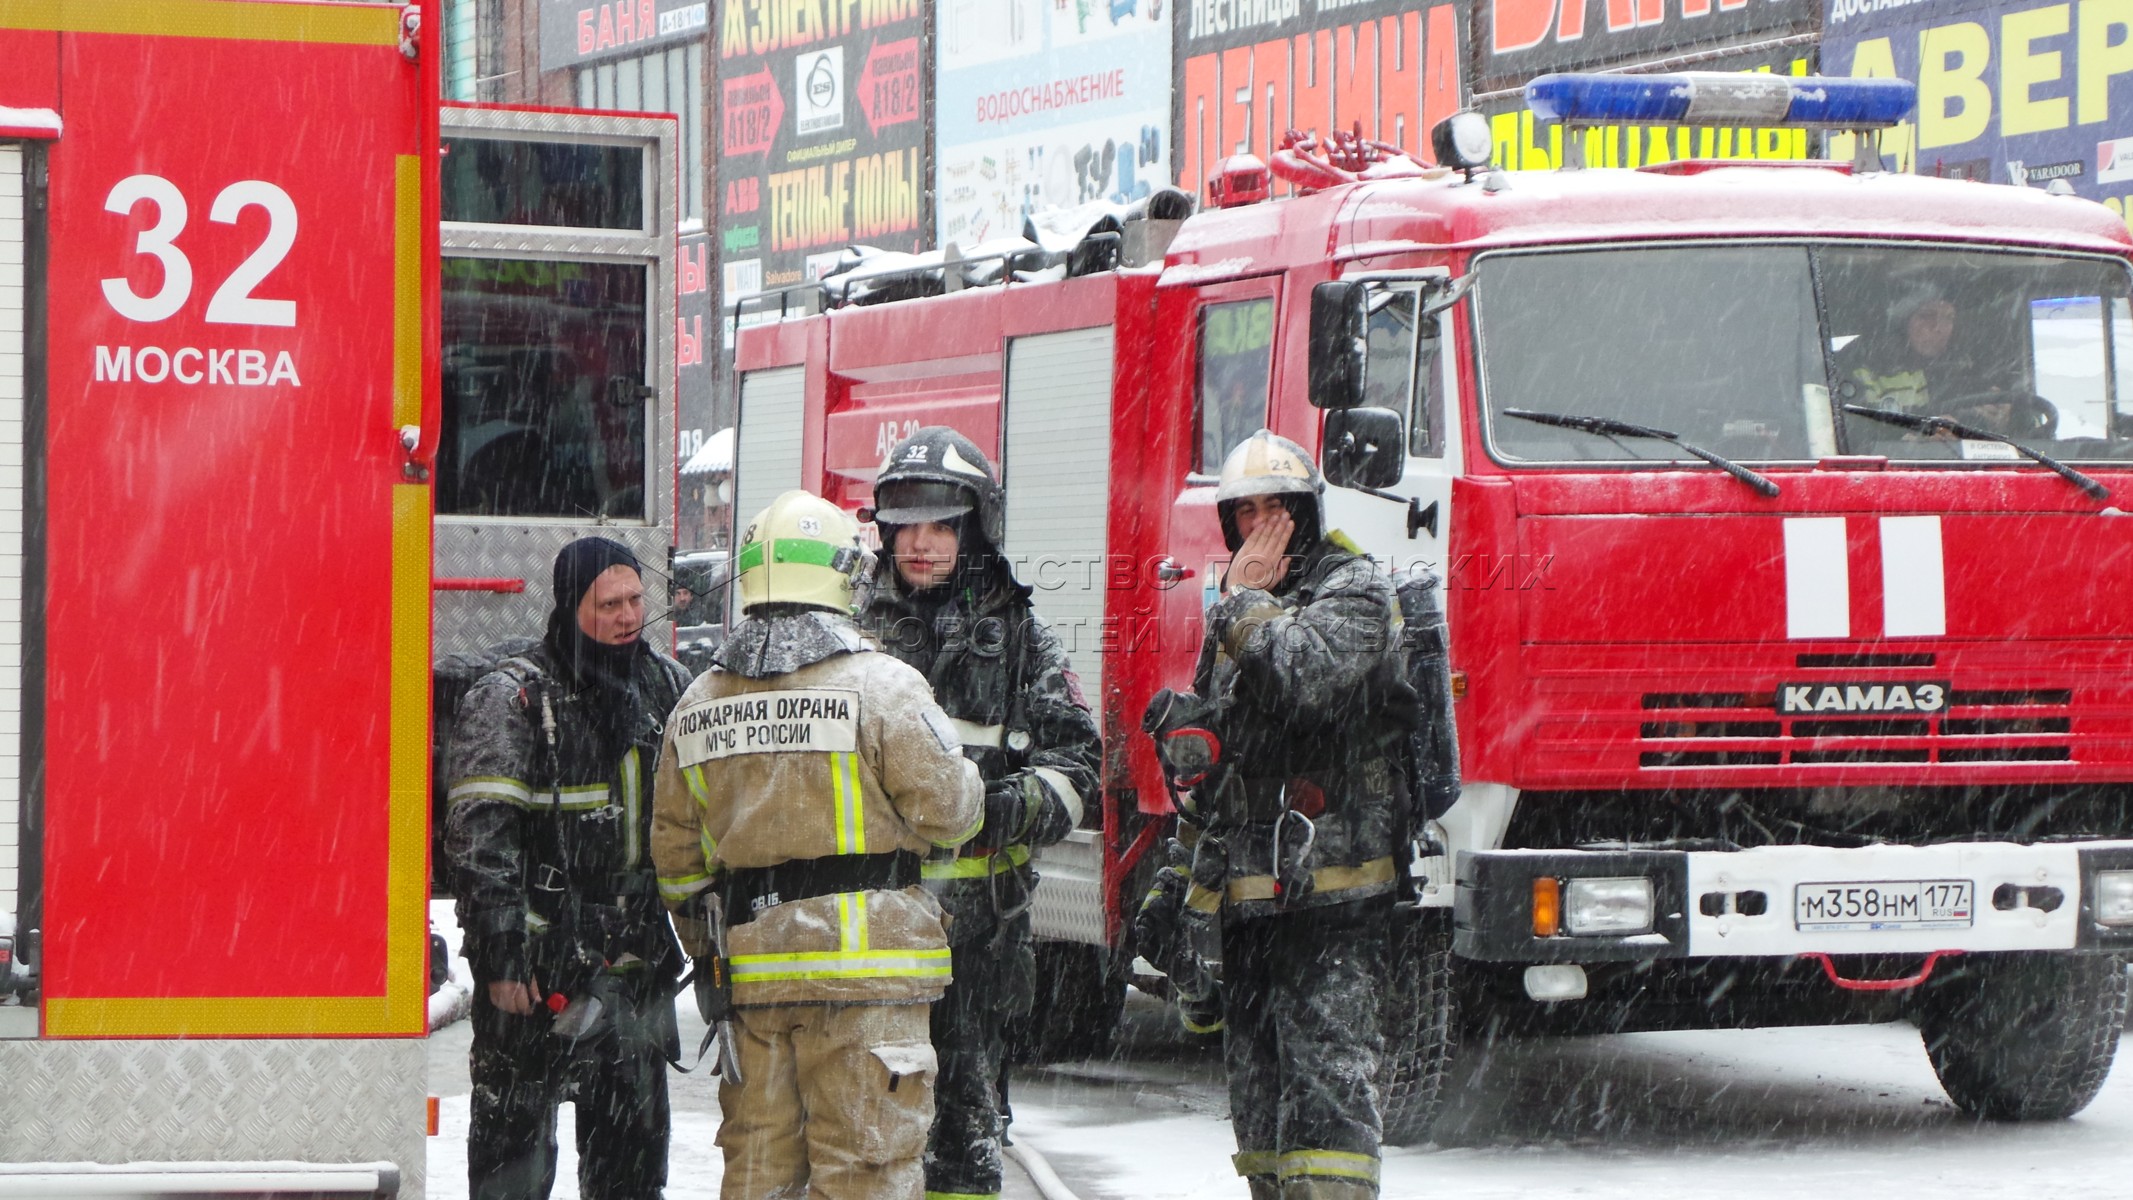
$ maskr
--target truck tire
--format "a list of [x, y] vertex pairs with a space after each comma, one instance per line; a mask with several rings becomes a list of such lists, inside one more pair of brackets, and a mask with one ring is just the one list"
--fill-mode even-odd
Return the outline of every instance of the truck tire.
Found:
[[1380, 1021], [1384, 1044], [1377, 1082], [1385, 1143], [1398, 1146], [1426, 1141], [1443, 1104], [1460, 1038], [1460, 1015], [1453, 960], [1451, 914], [1448, 909], [1400, 910], [1394, 912], [1387, 982], [1380, 996]]
[[1040, 940], [1036, 946], [1036, 986], [1031, 1016], [1018, 1035], [1011, 1028], [1011, 1058], [1031, 1064], [1106, 1056], [1114, 1047], [1123, 1013], [1127, 980], [1120, 956], [1105, 948], [1086, 944]]
[[2128, 982], [2123, 958], [2111, 955], [2039, 954], [1993, 954], [1961, 958], [1945, 983], [1935, 979], [1918, 1015], [1922, 1039], [1944, 1089], [1960, 1110], [1973, 1116], [2002, 1121], [2054, 1120], [2069, 1117], [2091, 1103], [2110, 1068], [2128, 1010]]

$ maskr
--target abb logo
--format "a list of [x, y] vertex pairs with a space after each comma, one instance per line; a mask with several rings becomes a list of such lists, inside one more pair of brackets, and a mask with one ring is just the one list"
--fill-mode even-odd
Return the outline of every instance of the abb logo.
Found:
[[[1492, 50], [1499, 54], [1528, 50], [1548, 39], [1553, 26], [1553, 40], [1564, 44], [1585, 37], [1587, 10], [1593, 0], [1493, 0]], [[1667, 0], [1604, 0], [1607, 33], [1616, 33], [1662, 25], [1667, 20]], [[1680, 17], [1684, 20], [1710, 16], [1714, 10], [1731, 11], [1747, 8], [1748, 0], [1680, 0]], [[1690, 40], [1690, 34], [1685, 30], [1683, 40]]]
[[[1847, 517], [1796, 517], [1783, 519], [1788, 639], [1853, 638]], [[1946, 635], [1946, 593], [1940, 516], [1878, 517], [1880, 552], [1883, 638], [1934, 637]]]

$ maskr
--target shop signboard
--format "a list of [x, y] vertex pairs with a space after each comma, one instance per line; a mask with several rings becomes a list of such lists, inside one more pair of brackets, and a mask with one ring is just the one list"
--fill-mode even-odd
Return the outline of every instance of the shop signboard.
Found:
[[1178, 115], [1178, 174], [1182, 187], [1204, 193], [1207, 178], [1226, 157], [1246, 152], [1268, 160], [1290, 130], [1321, 133], [1361, 129], [1362, 135], [1426, 157], [1429, 128], [1464, 104], [1467, 31], [1470, 27], [1470, 0], [1274, 0], [1248, 4], [1235, 0], [1190, 0], [1175, 6]]
[[1545, 73], [1663, 62], [1716, 70], [1704, 56], [1715, 52], [1730, 54], [1773, 49], [1772, 43], [1812, 44], [1819, 4], [1838, 0], [1478, 0], [1476, 93], [1521, 88], [1529, 79]]
[[2133, 200], [2133, 5], [2119, 0], [2043, 3], [1929, 0], [1906, 4], [1883, 0], [1828, 0], [1822, 63], [1829, 74], [1903, 77], [1919, 84], [1917, 118], [1881, 135], [1880, 150], [1891, 169], [2040, 188], [2061, 180], [2078, 194], [2102, 201], [2123, 217]]
[[642, 55], [647, 52], [704, 38], [709, 30], [714, 6], [707, 0], [543, 0], [539, 7], [540, 61], [543, 72], [559, 70], [611, 58]]
[[940, 0], [937, 11], [935, 196], [938, 239], [967, 248], [991, 239], [1019, 234], [1030, 212], [1102, 201], [1130, 203], [1171, 182], [1170, 141], [1171, 13], [1163, 0], [1109, 0], [1064, 7], [1044, 0]]
[[797, 6], [789, 0], [731, 0], [720, 6], [718, 37], [718, 230], [723, 302], [817, 278], [854, 242], [902, 252], [920, 248], [927, 240], [925, 184], [922, 174], [926, 134], [923, 51], [927, 6], [920, 0], [886, 0]]

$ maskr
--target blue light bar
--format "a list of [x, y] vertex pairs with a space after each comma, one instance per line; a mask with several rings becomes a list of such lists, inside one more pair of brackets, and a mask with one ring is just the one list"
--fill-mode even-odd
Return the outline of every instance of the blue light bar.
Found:
[[1568, 73], [1544, 75], [1530, 81], [1525, 90], [1528, 106], [1539, 119], [1579, 124], [1675, 124], [1854, 129], [1890, 127], [1902, 121], [1916, 106], [1916, 86], [1909, 81], [1889, 78], [1798, 77], [1759, 73], [1684, 72], [1659, 75], [1588, 74]]

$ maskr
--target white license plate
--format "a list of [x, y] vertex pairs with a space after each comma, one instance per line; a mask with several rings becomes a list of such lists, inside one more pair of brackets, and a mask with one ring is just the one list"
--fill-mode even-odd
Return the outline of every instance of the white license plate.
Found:
[[1974, 883], [1968, 880], [1918, 880], [1802, 883], [1795, 887], [1795, 928], [1801, 930], [1830, 931], [1873, 931], [1966, 928], [1974, 923]]

